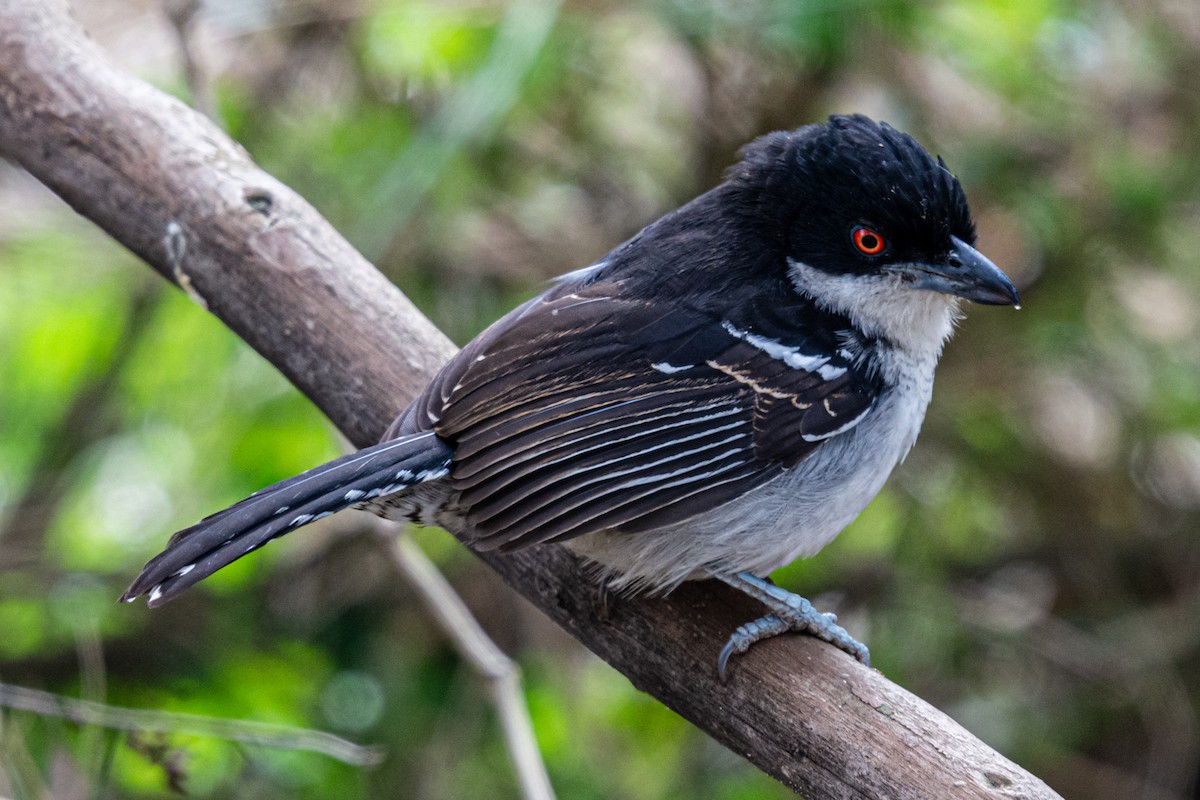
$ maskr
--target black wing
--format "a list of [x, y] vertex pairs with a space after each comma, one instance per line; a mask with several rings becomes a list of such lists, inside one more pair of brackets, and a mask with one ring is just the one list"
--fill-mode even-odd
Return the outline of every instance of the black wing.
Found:
[[451, 479], [461, 492], [462, 507], [482, 546], [512, 548], [613, 528], [634, 532], [677, 522], [716, 507], [773, 478], [814, 451], [824, 440], [853, 426], [872, 406], [879, 388], [829, 336], [814, 337], [791, 330], [791, 340], [740, 327], [726, 319], [673, 304], [623, 298], [617, 281], [584, 286], [562, 284], [506, 316], [464, 349], [397, 423], [408, 430], [431, 429], [456, 445]]

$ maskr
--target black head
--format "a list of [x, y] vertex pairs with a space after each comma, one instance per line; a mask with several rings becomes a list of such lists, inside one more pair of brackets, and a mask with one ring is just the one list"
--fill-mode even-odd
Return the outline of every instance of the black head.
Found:
[[793, 132], [768, 134], [746, 147], [730, 178], [762, 219], [771, 219], [789, 258], [829, 274], [892, 275], [902, 286], [951, 294], [986, 303], [1017, 303], [1016, 290], [999, 270], [974, 249], [975, 229], [961, 184], [940, 159], [932, 156], [911, 136], [857, 114], [831, 117], [826, 124], [805, 126]]

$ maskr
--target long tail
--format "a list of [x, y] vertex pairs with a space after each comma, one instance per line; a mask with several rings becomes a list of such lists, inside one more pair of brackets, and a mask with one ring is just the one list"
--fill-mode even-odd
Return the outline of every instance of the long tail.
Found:
[[120, 600], [129, 602], [146, 593], [151, 607], [163, 604], [197, 582], [275, 538], [342, 509], [429, 480], [447, 475], [452, 453], [451, 446], [431, 432], [394, 439], [342, 457], [268, 487], [172, 536], [163, 552], [151, 559]]

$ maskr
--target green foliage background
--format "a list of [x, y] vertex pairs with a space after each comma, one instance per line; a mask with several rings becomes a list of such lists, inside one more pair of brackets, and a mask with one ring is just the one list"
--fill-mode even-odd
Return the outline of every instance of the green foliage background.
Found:
[[[947, 353], [922, 439], [875, 504], [820, 556], [780, 571], [777, 580], [838, 611], [887, 676], [933, 702], [1071, 798], [1195, 797], [1200, 757], [1200, 543], [1196, 535], [1200, 497], [1200, 7], [1192, 0], [855, 0], [442, 1], [432, 0], [212, 0], [203, 6], [196, 33], [225, 125], [262, 165], [306, 196], [459, 343], [556, 274], [587, 264], [659, 215], [712, 185], [754, 135], [856, 110], [891, 121], [942, 154], [969, 190], [983, 249], [1023, 286], [1025, 310], [973, 308]], [[129, 737], [22, 712], [0, 712], [0, 793], [22, 798], [168, 798], [172, 772], [194, 798], [515, 797], [514, 780], [480, 681], [460, 662], [355, 519], [334, 518], [236, 565], [160, 611], [114, 604], [117, 594], [172, 530], [341, 450], [335, 431], [282, 378], [222, 326], [13, 167], [0, 167], [0, 680], [111, 703], [319, 727], [386, 748], [384, 764], [364, 771], [325, 758], [190, 736]], [[523, 605], [442, 532], [416, 534], [499, 642], [523, 664], [536, 732], [560, 798], [771, 798], [789, 793], [646, 697]], [[178, 58], [161, 9], [149, 0], [76, 2], [86, 26], [128, 68], [186, 98]]]

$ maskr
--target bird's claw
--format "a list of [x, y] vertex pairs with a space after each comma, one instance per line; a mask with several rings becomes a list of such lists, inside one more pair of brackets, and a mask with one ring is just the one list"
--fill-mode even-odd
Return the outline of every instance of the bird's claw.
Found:
[[722, 683], [726, 683], [728, 663], [733, 655], [744, 653], [756, 642], [787, 632], [799, 632], [814, 636], [835, 646], [851, 655], [866, 666], [870, 666], [869, 648], [856, 640], [843, 628], [836, 624], [836, 614], [818, 612], [808, 600], [744, 572], [726, 581], [768, 605], [773, 612], [737, 628], [722, 649], [718, 659], [718, 676]]

